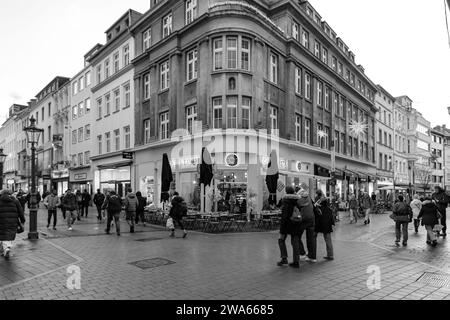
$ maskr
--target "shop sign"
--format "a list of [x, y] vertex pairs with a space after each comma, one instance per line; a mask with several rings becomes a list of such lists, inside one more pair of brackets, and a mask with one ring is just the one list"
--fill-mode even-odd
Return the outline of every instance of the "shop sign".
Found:
[[288, 161], [284, 159], [280, 159], [279, 162], [279, 169], [282, 170], [288, 170]]
[[132, 160], [134, 159], [134, 153], [132, 152], [124, 152], [122, 153], [123, 159]]
[[52, 179], [60, 179], [69, 177], [69, 173], [68, 169], [64, 169], [66, 170], [53, 171], [52, 174]]
[[310, 173], [310, 163], [305, 163], [301, 161], [294, 161], [292, 171], [295, 171], [305, 173]]
[[228, 154], [226, 157], [225, 162], [227, 166], [231, 167], [235, 167], [239, 165], [239, 158], [237, 154]]
[[171, 165], [174, 167], [179, 166], [180, 169], [190, 168], [194, 168], [200, 165], [200, 157], [196, 156], [194, 157], [188, 157], [177, 159], [171, 161]]
[[75, 174], [74, 176], [74, 180], [78, 181], [81, 180], [87, 180], [87, 174], [85, 173], [81, 174]]
[[7, 184], [10, 185], [11, 185], [15, 184], [15, 180], [13, 179], [9, 179], [8, 181], [7, 179]]

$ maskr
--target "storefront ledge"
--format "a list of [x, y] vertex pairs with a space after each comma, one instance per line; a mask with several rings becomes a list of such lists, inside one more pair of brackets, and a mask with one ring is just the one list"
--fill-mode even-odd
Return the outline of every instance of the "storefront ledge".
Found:
[[[148, 150], [153, 148], [157, 148], [175, 145], [180, 142], [178, 141], [169, 141], [168, 140], [164, 141], [152, 142], [152, 143], [137, 147], [133, 148], [130, 152], [139, 152]], [[99, 157], [93, 157], [92, 160], [98, 160], [102, 159], [107, 158], [107, 157], [103, 157], [97, 156]], [[112, 156], [110, 153], [109, 157]]]

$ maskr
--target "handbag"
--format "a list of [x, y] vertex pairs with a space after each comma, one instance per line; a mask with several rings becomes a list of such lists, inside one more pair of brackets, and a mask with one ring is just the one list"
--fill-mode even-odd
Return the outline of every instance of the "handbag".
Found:
[[18, 220], [17, 233], [18, 234], [20, 234], [24, 232], [25, 231], [24, 226], [21, 222], [22, 221]]
[[299, 207], [294, 207], [293, 213], [291, 217], [291, 221], [296, 224], [298, 224], [302, 222], [303, 220], [303, 218], [299, 209], [297, 208]]
[[171, 230], [175, 229], [174, 222], [172, 218], [170, 218], [167, 220], [166, 227], [167, 229]]

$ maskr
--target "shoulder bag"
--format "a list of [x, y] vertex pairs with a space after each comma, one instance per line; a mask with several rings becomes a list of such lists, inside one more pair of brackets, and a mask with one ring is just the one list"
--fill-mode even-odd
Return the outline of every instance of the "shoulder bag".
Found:
[[297, 206], [295, 206], [293, 210], [293, 213], [291, 217], [291, 221], [296, 224], [298, 224], [302, 222], [303, 220], [303, 216], [302, 218], [301, 212]]

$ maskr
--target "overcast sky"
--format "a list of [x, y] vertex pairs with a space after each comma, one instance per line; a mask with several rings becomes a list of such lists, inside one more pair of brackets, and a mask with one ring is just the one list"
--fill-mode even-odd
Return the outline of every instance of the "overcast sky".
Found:
[[[364, 66], [367, 74], [376, 84], [380, 84], [394, 96], [407, 95], [414, 101], [414, 105], [433, 125], [446, 124], [450, 127], [450, 118], [446, 109], [450, 104], [450, 52], [445, 23], [444, 0], [423, 1], [417, 0], [384, 0], [372, 1], [350, 0], [311, 0], [312, 4], [315, 8], [356, 55], [356, 62]], [[25, 104], [56, 76], [72, 77], [83, 68], [83, 56], [97, 43], [105, 43], [105, 32], [129, 7], [143, 13], [148, 10], [150, 0], [41, 0], [37, 1], [23, 0], [1, 0], [0, 38], [3, 44], [0, 53], [0, 116], [3, 121], [9, 107], [14, 103]]]

